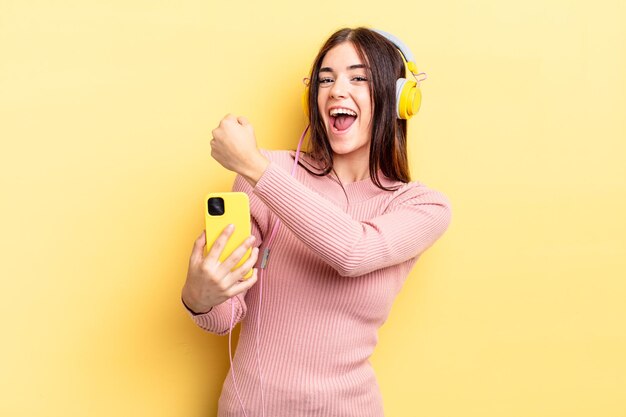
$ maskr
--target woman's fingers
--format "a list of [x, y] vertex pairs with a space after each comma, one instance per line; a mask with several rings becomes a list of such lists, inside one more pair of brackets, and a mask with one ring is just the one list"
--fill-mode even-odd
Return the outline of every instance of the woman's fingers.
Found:
[[194, 264], [202, 261], [204, 248], [206, 244], [206, 237], [204, 229], [195, 241], [190, 258], [190, 264]]
[[256, 283], [258, 276], [258, 270], [255, 268], [251, 277], [244, 281], [239, 280], [234, 283], [229, 289], [226, 293], [226, 297], [230, 298], [243, 292], [249, 289]]
[[251, 248], [254, 242], [255, 238], [254, 236], [249, 236], [246, 240], [231, 253], [221, 264], [219, 268], [220, 273], [227, 274], [236, 266], [245, 255], [247, 251]]
[[[239, 268], [228, 272], [227, 274], [219, 284], [220, 287], [226, 296], [229, 298], [251, 287], [255, 283], [256, 279], [257, 270], [253, 268], [258, 257], [259, 248], [252, 248], [250, 256]], [[251, 270], [254, 272], [250, 278], [244, 280], [244, 276]], [[241, 285], [242, 283], [246, 283], [246, 285]]]
[[244, 279], [245, 275], [254, 267], [258, 258], [259, 249], [255, 247], [251, 251], [249, 258], [240, 266], [236, 269], [232, 271], [232, 275], [239, 280]]
[[246, 273], [252, 269], [258, 257], [258, 248], [253, 248], [248, 259], [233, 271], [235, 267], [241, 260], [252, 246], [254, 241], [254, 236], [249, 237], [222, 262], [219, 260], [234, 229], [234, 225], [228, 225], [220, 234], [212, 245], [206, 257], [203, 257], [203, 250], [207, 245], [205, 233], [197, 237], [193, 247], [186, 281], [181, 294], [187, 306], [194, 312], [207, 311], [214, 306], [250, 288], [256, 281], [256, 271], [248, 280], [242, 280]]
[[222, 232], [217, 238], [212, 245], [207, 254], [206, 261], [214, 264], [219, 263], [219, 259], [225, 247], [228, 240], [232, 234], [234, 230], [234, 224], [229, 224], [231, 225], [226, 226]]

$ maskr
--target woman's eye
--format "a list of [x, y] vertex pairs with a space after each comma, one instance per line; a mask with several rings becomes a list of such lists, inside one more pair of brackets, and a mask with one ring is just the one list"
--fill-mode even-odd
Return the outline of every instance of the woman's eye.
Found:
[[334, 81], [333, 80], [332, 78], [321, 78], [320, 80], [319, 78], [319, 83], [322, 84], [328, 84]]
[[364, 82], [368, 81], [366, 77], [364, 76], [356, 76], [352, 78], [354, 79], [352, 80], [360, 82]]

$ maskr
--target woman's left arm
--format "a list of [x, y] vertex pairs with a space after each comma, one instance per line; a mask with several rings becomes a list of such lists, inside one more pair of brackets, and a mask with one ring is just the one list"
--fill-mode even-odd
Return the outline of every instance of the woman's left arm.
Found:
[[269, 162], [258, 150], [252, 127], [245, 118], [227, 115], [213, 131], [212, 150], [211, 156], [226, 168], [239, 174], [254, 187], [254, 192], [300, 240], [343, 276], [359, 276], [375, 270], [400, 263], [417, 256], [434, 243], [445, 232], [450, 220], [449, 202], [442, 194], [424, 187], [416, 187], [394, 203], [386, 213], [365, 221], [356, 220], [336, 206], [302, 184], [279, 167]]
[[357, 276], [406, 261], [420, 254], [433, 244], [447, 229], [451, 216], [449, 202], [443, 194], [423, 186], [415, 185], [396, 197], [384, 214], [362, 221], [356, 220], [339, 208], [289, 175], [285, 170], [272, 163], [265, 171], [255, 187], [254, 192], [306, 246], [316, 253], [342, 276]]

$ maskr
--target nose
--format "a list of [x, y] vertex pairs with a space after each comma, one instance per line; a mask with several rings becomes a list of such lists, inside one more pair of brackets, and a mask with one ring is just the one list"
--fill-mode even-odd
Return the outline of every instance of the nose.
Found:
[[340, 76], [336, 78], [331, 88], [330, 96], [335, 99], [344, 98], [347, 96], [348, 87], [349, 83], [346, 77]]

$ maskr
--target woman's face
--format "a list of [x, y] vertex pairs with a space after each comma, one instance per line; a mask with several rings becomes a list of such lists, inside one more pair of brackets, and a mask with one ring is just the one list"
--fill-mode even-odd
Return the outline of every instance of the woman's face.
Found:
[[318, 108], [325, 126], [328, 138], [335, 156], [363, 157], [369, 162], [369, 147], [371, 139], [372, 105], [366, 65], [359, 56], [357, 51], [351, 42], [344, 42], [329, 50], [322, 61], [319, 74]]

